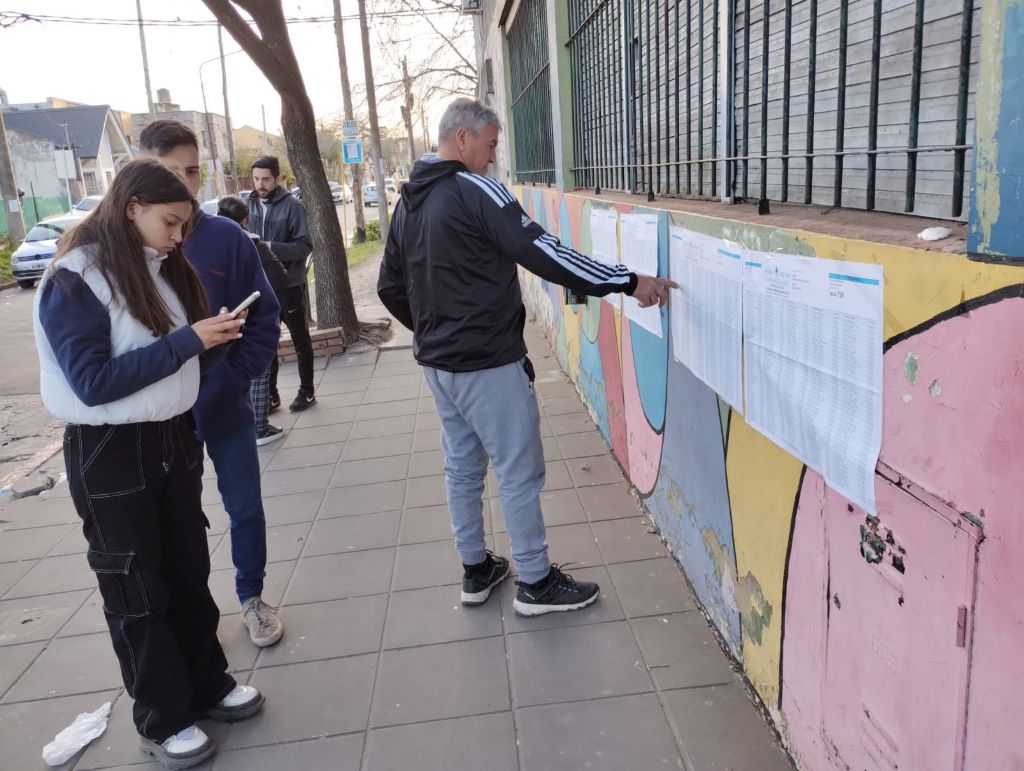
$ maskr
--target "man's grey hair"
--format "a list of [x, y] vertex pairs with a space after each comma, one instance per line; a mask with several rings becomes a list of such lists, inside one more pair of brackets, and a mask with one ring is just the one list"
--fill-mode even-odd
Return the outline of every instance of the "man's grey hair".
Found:
[[439, 140], [451, 139], [460, 128], [464, 128], [474, 134], [478, 134], [489, 125], [493, 124], [501, 127], [500, 119], [495, 111], [479, 101], [467, 98], [461, 98], [454, 101], [449, 105], [441, 119], [439, 127]]

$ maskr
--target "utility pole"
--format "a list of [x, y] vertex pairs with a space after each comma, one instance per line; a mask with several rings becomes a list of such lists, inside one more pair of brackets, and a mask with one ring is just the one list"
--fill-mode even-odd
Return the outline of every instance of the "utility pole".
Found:
[[218, 23], [218, 42], [222, 75], [222, 86], [229, 161], [228, 177], [230, 181], [228, 193], [233, 194], [238, 191], [238, 185], [236, 177], [236, 162], [231, 121], [228, 100], [227, 78], [222, 37], [222, 27]]
[[138, 18], [138, 22], [145, 82], [150, 120], [155, 115], [150, 78], [142, 12], [141, 4], [141, 0], [136, 0]]
[[[65, 121], [59, 124], [64, 130], [66, 141], [66, 150], [72, 152], [73, 169], [75, 173], [75, 197], [81, 200], [85, 195], [84, 176], [81, 170], [81, 164], [69, 137], [69, 124]], [[69, 212], [71, 207], [71, 194], [70, 177], [68, 180], [68, 188]]]
[[408, 140], [409, 160], [409, 165], [410, 171], [416, 160], [416, 156], [413, 123], [413, 114], [414, 100], [412, 94], [411, 82], [408, 72], [406, 59], [403, 57], [402, 61], [403, 79], [405, 94], [405, 103], [402, 107], [401, 110], [407, 133]]
[[222, 187], [220, 182], [221, 178], [217, 162], [217, 145], [215, 136], [213, 131], [212, 122], [208, 108], [205, 92], [205, 87], [202, 75], [202, 66], [212, 60], [201, 63], [199, 70], [201, 91], [205, 119], [207, 140], [211, 154], [214, 173], [214, 186], [217, 197], [223, 195]]
[[[73, 206], [71, 186], [71, 179], [68, 175], [68, 170], [65, 161], [64, 178], [66, 189], [68, 212], [70, 213]], [[68, 123], [65, 121], [59, 124], [64, 130], [66, 141], [64, 152], [71, 151], [68, 129]], [[66, 160], [66, 156], [62, 156]]]
[[[340, 0], [333, 0], [335, 31], [337, 41], [341, 86], [346, 120], [354, 120], [354, 113], [343, 31], [343, 25]], [[365, 216], [363, 202], [363, 173], [362, 164], [352, 164], [352, 195], [355, 218], [355, 236], [352, 243], [365, 243]], [[343, 236], [346, 240], [349, 234], [344, 232]], [[343, 201], [343, 214], [346, 205]]]
[[358, 0], [360, 20], [360, 27], [371, 137], [372, 153], [374, 159], [381, 237], [386, 243], [389, 227], [387, 192], [384, 179], [383, 159], [377, 110], [366, 9], [366, 0]]
[[25, 226], [10, 151], [6, 129], [3, 118], [2, 110], [0, 110], [0, 200], [7, 223], [7, 235], [12, 241], [19, 242], [25, 238]]
[[266, 120], [265, 105], [261, 105], [263, 134], [261, 150], [263, 155], [267, 155], [269, 152], [269, 144], [266, 125]]

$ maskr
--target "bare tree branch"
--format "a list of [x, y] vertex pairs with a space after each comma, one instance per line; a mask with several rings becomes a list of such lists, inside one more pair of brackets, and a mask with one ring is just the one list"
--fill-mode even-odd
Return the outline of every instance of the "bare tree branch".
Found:
[[[281, 0], [203, 0], [206, 6], [235, 39], [277, 91], [281, 99], [281, 122], [290, 161], [303, 188], [303, 197], [309, 217], [309, 227], [314, 246], [317, 310], [321, 327], [340, 327], [346, 340], [354, 340], [360, 333], [348, 274], [346, 254], [340, 226], [328, 183], [318, 141], [316, 119], [289, 36]], [[236, 10], [236, 6], [250, 15], [259, 31], [258, 36]]]

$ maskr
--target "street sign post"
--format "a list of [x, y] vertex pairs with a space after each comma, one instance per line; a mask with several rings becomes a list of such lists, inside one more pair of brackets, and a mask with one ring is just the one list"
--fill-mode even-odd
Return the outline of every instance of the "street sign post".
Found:
[[361, 139], [346, 139], [341, 142], [342, 148], [342, 159], [344, 164], [359, 164], [363, 163], [363, 144]]

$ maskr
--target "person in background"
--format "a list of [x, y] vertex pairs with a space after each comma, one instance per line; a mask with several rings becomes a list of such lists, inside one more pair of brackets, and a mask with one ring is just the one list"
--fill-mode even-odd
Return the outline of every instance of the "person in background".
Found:
[[[264, 446], [280, 439], [285, 435], [283, 429], [270, 423], [269, 418], [269, 392], [270, 366], [267, 371], [253, 381], [251, 392], [255, 420], [256, 446]], [[255, 234], [249, 233], [256, 246], [264, 272], [280, 304], [287, 292], [287, 271], [268, 245]], [[226, 196], [218, 201], [218, 216], [229, 218], [236, 222], [244, 229], [248, 229], [248, 207], [242, 199], [236, 196]]]
[[210, 564], [201, 498], [202, 453], [191, 411], [199, 393], [200, 359], [205, 351], [228, 355], [227, 345], [241, 338], [242, 320], [225, 314], [210, 319], [205, 289], [180, 249], [193, 219], [193, 195], [174, 173], [155, 160], [135, 160], [120, 170], [98, 207], [62, 238], [58, 253], [41, 281], [34, 310], [34, 331], [40, 360], [42, 400], [52, 415], [65, 421], [64, 454], [71, 495], [89, 546], [86, 557], [96, 577], [111, 638], [128, 694], [134, 699], [134, 720], [143, 751], [171, 768], [190, 768], [214, 753], [213, 743], [194, 723], [202, 717], [234, 722], [257, 713], [265, 700], [256, 688], [235, 683], [217, 637], [219, 612], [208, 587]]
[[673, 281], [632, 273], [625, 265], [608, 266], [566, 247], [529, 217], [509, 190], [485, 173], [494, 159], [500, 125], [496, 112], [477, 101], [459, 98], [448, 107], [440, 123], [438, 154], [417, 161], [394, 213], [378, 280], [378, 295], [391, 314], [414, 333], [414, 354], [424, 371], [441, 422], [447, 494], [456, 546], [464, 569], [461, 598], [463, 605], [480, 605], [509, 573], [509, 561], [486, 550], [481, 503], [488, 460], [493, 463], [519, 580], [513, 608], [519, 615], [532, 616], [587, 607], [599, 598], [598, 585], [576, 580], [549, 562], [540, 496], [546, 478], [533, 370], [523, 337], [526, 314], [520, 291], [519, 266], [549, 281], [595, 297], [615, 292], [631, 295], [644, 307], [664, 304]]
[[[199, 431], [216, 471], [218, 488], [230, 521], [231, 554], [236, 571], [236, 590], [241, 608], [241, 618], [254, 645], [262, 648], [279, 642], [284, 627], [276, 611], [262, 600], [267, 554], [265, 514], [262, 503], [260, 466], [255, 437], [255, 422], [250, 393], [252, 382], [265, 372], [271, 360], [275, 358], [280, 334], [280, 308], [261, 266], [257, 249], [246, 233], [235, 223], [197, 210], [182, 250], [202, 281], [212, 308], [235, 308], [255, 290], [262, 295], [248, 310], [245, 337], [234, 345], [224, 360], [212, 368], [204, 379], [194, 411]], [[162, 161], [183, 180], [194, 197], [201, 187], [197, 137], [188, 127], [174, 120], [160, 119], [148, 125], [139, 136], [141, 152]]]
[[[251, 168], [254, 190], [248, 201], [250, 226], [271, 248], [285, 266], [288, 274], [288, 289], [282, 300], [282, 319], [288, 328], [296, 353], [300, 382], [299, 392], [288, 408], [293, 412], [303, 411], [315, 404], [313, 349], [308, 326], [304, 288], [306, 283], [306, 260], [312, 250], [312, 242], [309, 234], [305, 208], [281, 183], [280, 163], [275, 156], [264, 156], [253, 163]], [[271, 412], [282, 404], [277, 389], [277, 359], [271, 363], [270, 388]]]

